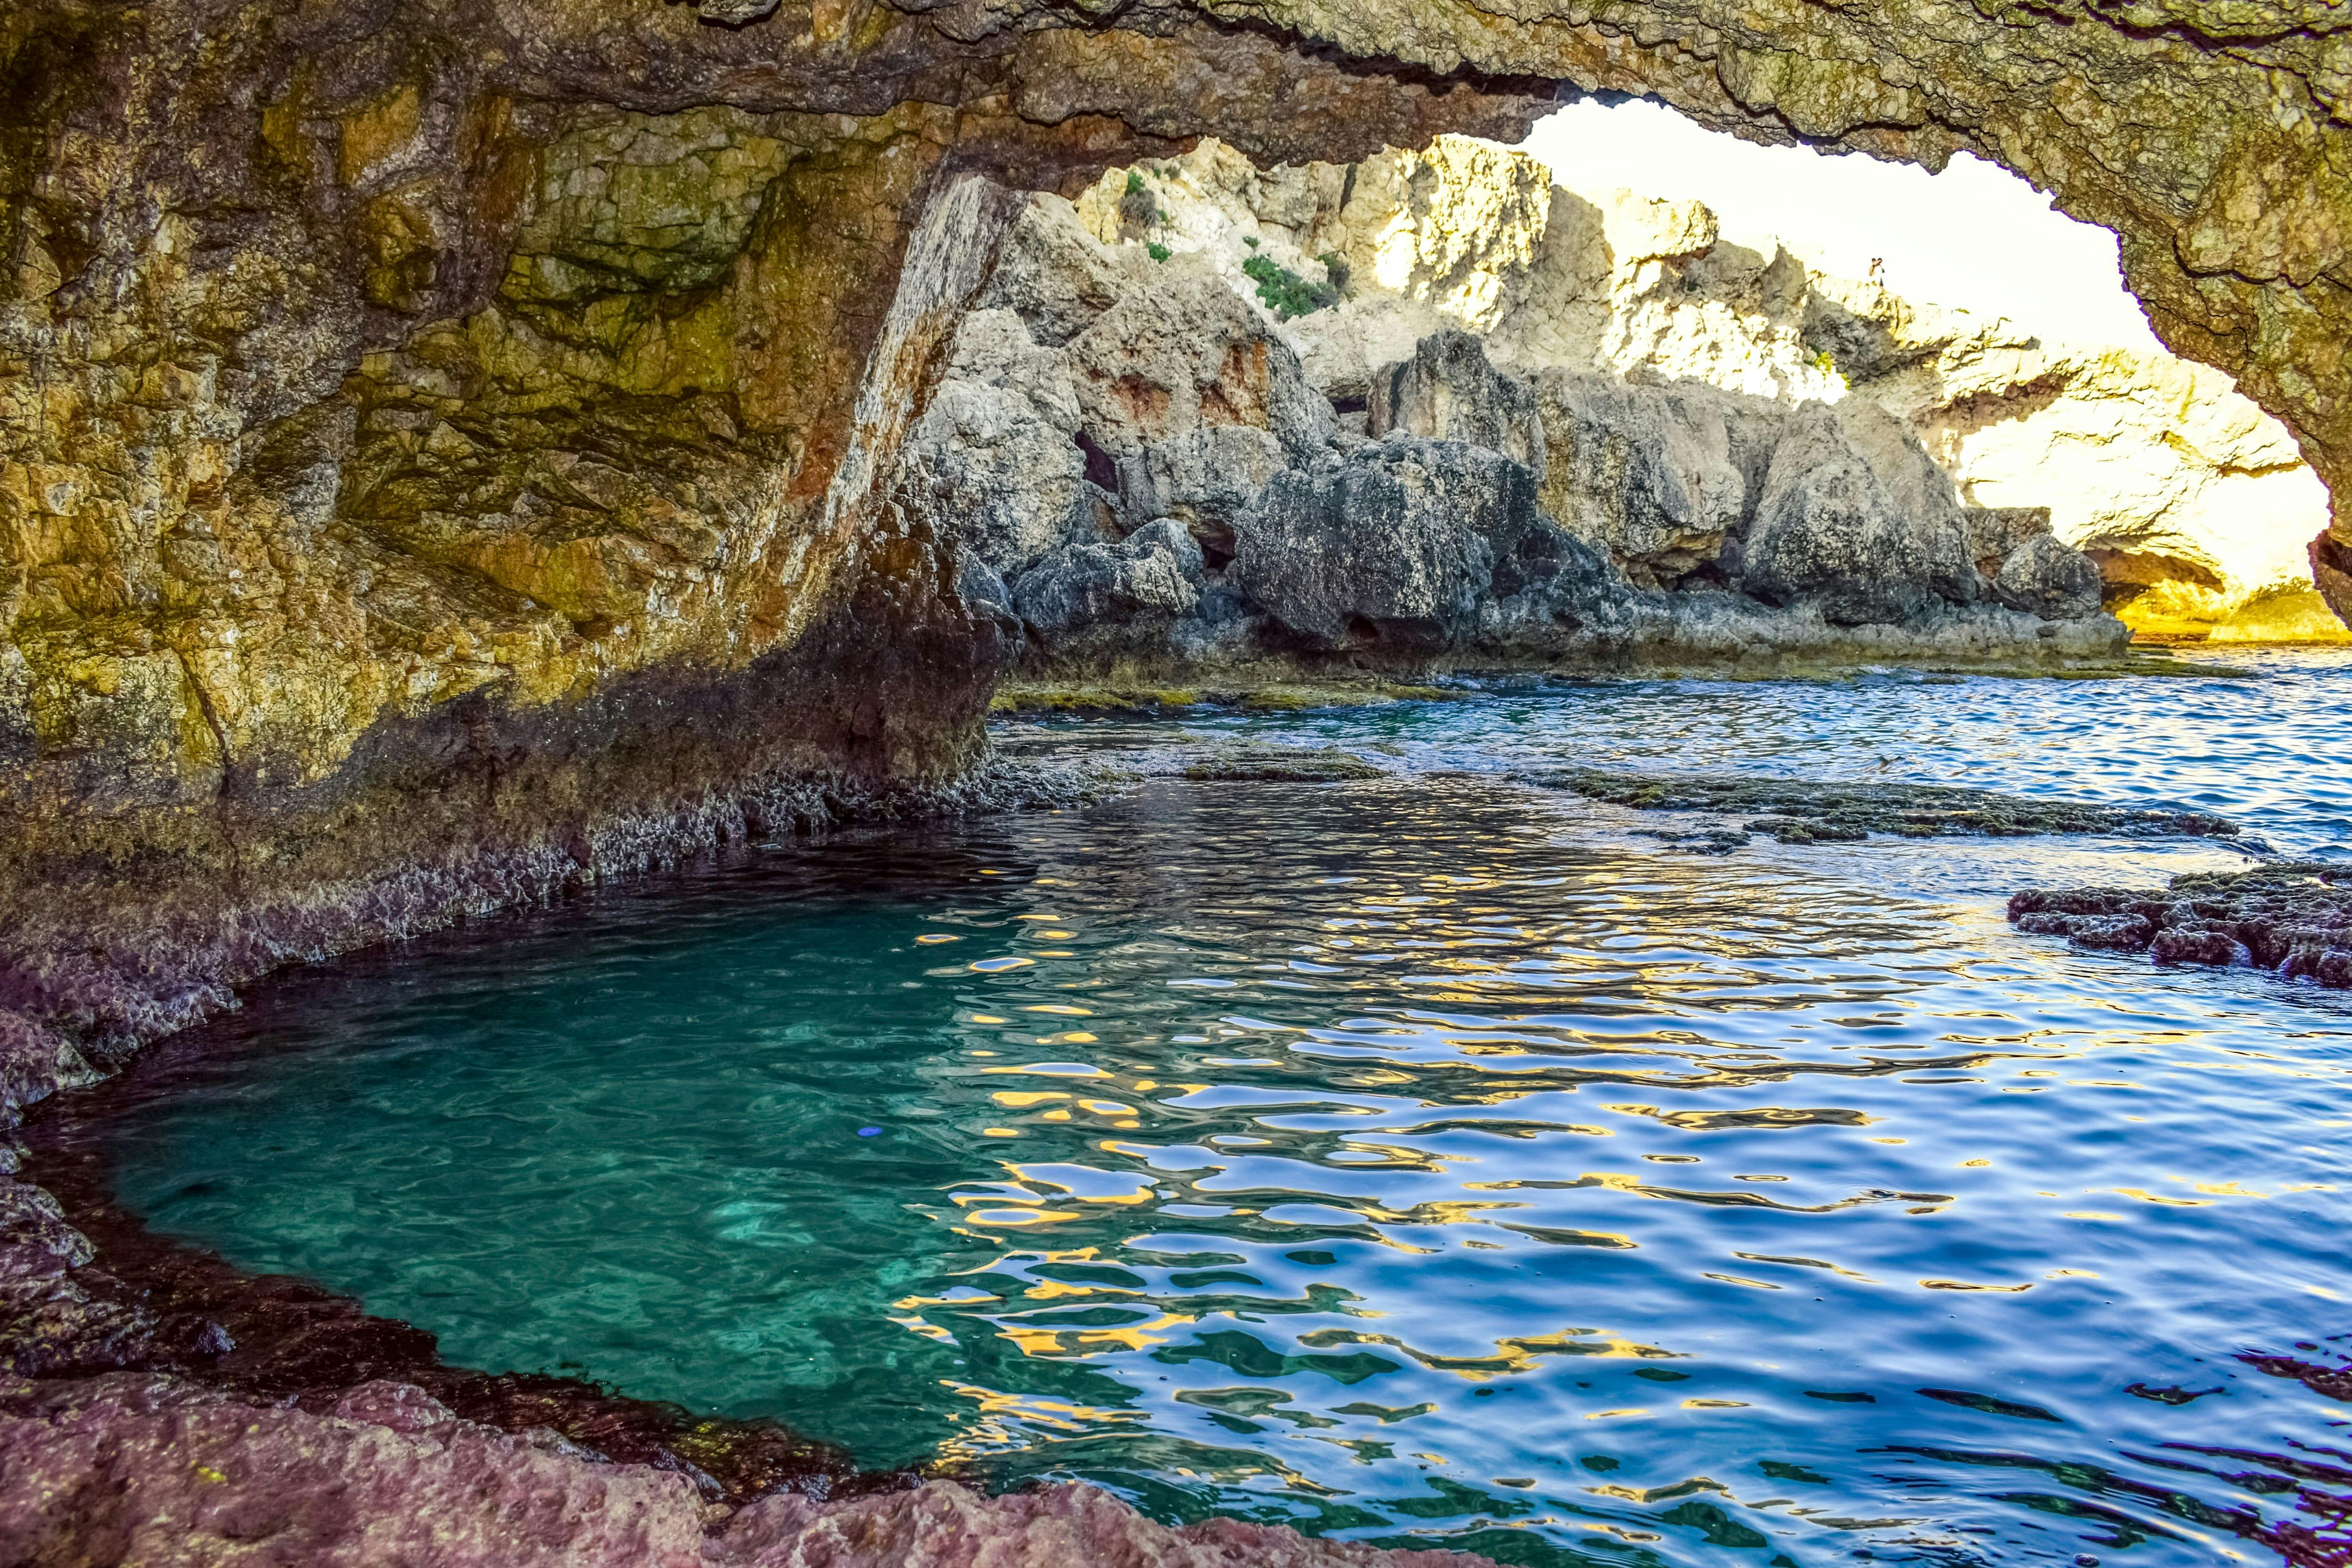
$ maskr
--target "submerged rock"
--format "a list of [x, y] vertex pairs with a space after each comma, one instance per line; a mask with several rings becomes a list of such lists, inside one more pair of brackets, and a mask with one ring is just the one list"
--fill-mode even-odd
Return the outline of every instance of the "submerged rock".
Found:
[[2022, 890], [2008, 902], [2008, 918], [2021, 933], [2066, 937], [2072, 946], [2091, 951], [2147, 952], [2155, 962], [2215, 965], [2249, 964], [2334, 988], [2352, 988], [2352, 867], [2326, 861], [2273, 864], [2238, 873], [2191, 873], [2173, 878], [2166, 889], [2095, 888]]
[[1198, 782], [1265, 782], [1334, 783], [1375, 779], [1386, 776], [1383, 770], [1356, 755], [1336, 748], [1292, 748], [1270, 745], [1243, 745], [1217, 749], [1186, 764], [1181, 776]]
[[1959, 787], [1693, 775], [1661, 775], [1585, 769], [1525, 773], [1528, 781], [1633, 808], [1720, 814], [1762, 813], [1738, 829], [1708, 829], [1706, 839], [1760, 833], [1792, 844], [1862, 840], [1874, 832], [1909, 837], [1952, 836], [2021, 837], [2055, 834], [2091, 834], [2134, 837], [2182, 836], [2238, 838], [2237, 826], [2216, 816], [2180, 809], [2125, 807], [2039, 799]]

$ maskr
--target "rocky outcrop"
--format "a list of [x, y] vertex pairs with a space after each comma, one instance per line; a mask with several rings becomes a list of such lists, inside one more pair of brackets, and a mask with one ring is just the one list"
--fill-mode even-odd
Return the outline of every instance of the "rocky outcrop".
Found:
[[2095, 888], [2022, 890], [2009, 900], [2008, 917], [2021, 933], [2065, 937], [2077, 950], [2147, 953], [2155, 963], [2255, 966], [2331, 988], [2352, 988], [2352, 889], [2344, 888], [2347, 868], [2332, 863], [2279, 863], [2239, 873], [2194, 873], [2173, 878], [2166, 889]]
[[[1441, 138], [1424, 150], [1391, 152], [1352, 166], [1256, 171], [1231, 150], [1208, 146], [1138, 172], [1160, 217], [1154, 233], [1172, 250], [1210, 259], [1246, 289], [1243, 266], [1273, 267], [1312, 281], [1344, 275], [1344, 299], [1286, 323], [1310, 376], [1345, 407], [1363, 399], [1376, 432], [1395, 393], [1374, 376], [1410, 373], [1420, 340], [1466, 330], [1501, 368], [1539, 382], [1552, 371], [1690, 384], [1782, 402], [1868, 400], [1904, 418], [1972, 505], [2049, 507], [2059, 541], [2088, 551], [2103, 570], [2105, 595], [2129, 623], [2151, 633], [2229, 638], [2347, 637], [2315, 593], [2307, 542], [2326, 521], [2327, 494], [2284, 430], [2211, 369], [2133, 350], [2044, 344], [2003, 322], [1905, 300], [1874, 284], [1825, 277], [1772, 241], [1756, 249], [1726, 239], [1705, 206], [1619, 192], [1559, 189], [1535, 159], [1463, 138]], [[1108, 199], [1122, 173], [1079, 198], [1080, 211], [1098, 237], [1118, 238]]]
[[1521, 463], [1483, 446], [1399, 433], [1276, 477], [1240, 523], [1234, 574], [1248, 602], [1311, 649], [1332, 654], [1356, 648], [1405, 660], [1460, 650], [1540, 658], [1546, 630], [1579, 627], [1579, 612], [1603, 612], [1613, 577], [1598, 555], [1537, 510], [1533, 475]]
[[[1226, 207], [1160, 202], [1197, 161], [1230, 188], [1242, 178], [1231, 150], [1211, 146], [1133, 184], [1109, 177], [1075, 204], [1030, 195], [967, 320], [932, 408], [990, 410], [990, 423], [934, 417], [908, 447], [907, 495], [925, 532], [954, 536], [1006, 582], [1026, 633], [1018, 660], [1028, 672], [1181, 681], [1234, 665], [1596, 665], [1633, 661], [2074, 655], [2112, 649], [2123, 633], [2100, 609], [2095, 568], [2052, 537], [2011, 542], [1980, 570], [1956, 489], [1903, 423], [1868, 401], [1799, 402], [1547, 365], [1531, 380], [1493, 363], [1480, 336], [1444, 326], [1361, 374], [1360, 401], [1346, 380], [1411, 312], [1292, 308], [1318, 297], [1286, 262], [1298, 245], [1215, 227]], [[1260, 199], [1305, 224], [1328, 170], [1259, 172]], [[1152, 234], [1192, 235], [1202, 248], [1184, 253]]]
[[2211, 368], [2132, 349], [2043, 343], [2000, 321], [1914, 307], [1871, 285], [1817, 284], [1814, 320], [1855, 378], [1855, 391], [1904, 416], [1969, 500], [1990, 508], [2046, 507], [2061, 539], [2085, 551], [2099, 564], [2108, 601], [2142, 635], [2247, 640], [2341, 641], [2352, 636], [2315, 588], [2310, 540], [2327, 525], [2328, 495], [2283, 428]]

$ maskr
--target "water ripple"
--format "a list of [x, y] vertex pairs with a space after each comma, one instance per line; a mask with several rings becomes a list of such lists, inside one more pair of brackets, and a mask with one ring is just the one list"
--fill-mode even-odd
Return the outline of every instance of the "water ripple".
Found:
[[[2275, 1550], [2319, 1563], [2346, 1516], [2342, 1136], [2352, 1069], [2352, 999], [2249, 973], [2155, 970], [2012, 935], [1998, 900], [2020, 881], [2226, 863], [2213, 847], [2055, 841], [1775, 846], [1701, 860], [1632, 837], [1626, 815], [1501, 778], [1532, 758], [1853, 776], [1893, 756], [1895, 776], [2210, 806], [2302, 851], [2352, 848], [2337, 740], [2343, 662], [2305, 657], [2263, 682], [1647, 685], [1509, 691], [1475, 703], [1192, 725], [1363, 749], [1395, 774], [1347, 786], [1156, 784], [1087, 813], [853, 841], [593, 900], [290, 983], [135, 1075], [111, 1123], [121, 1189], [155, 1224], [261, 1268], [304, 1273], [433, 1331], [458, 1363], [575, 1373], [718, 1413], [774, 1415], [870, 1460], [1098, 1479], [1170, 1519], [1216, 1509], [1370, 1540], [1458, 1544], [1528, 1563], [2079, 1562], [2085, 1554], [2180, 1564]], [[1113, 725], [1025, 731], [1018, 745], [1153, 746], [1165, 732]]]

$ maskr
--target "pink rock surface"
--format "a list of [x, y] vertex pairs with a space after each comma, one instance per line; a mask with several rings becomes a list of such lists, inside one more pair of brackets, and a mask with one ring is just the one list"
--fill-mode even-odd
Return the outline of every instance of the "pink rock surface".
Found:
[[74, 1382], [0, 1381], [0, 1563], [68, 1563], [104, 1568], [1487, 1568], [1481, 1559], [1447, 1552], [1395, 1552], [1304, 1538], [1287, 1530], [1223, 1520], [1171, 1531], [1094, 1488], [1072, 1485], [991, 1499], [949, 1480], [830, 1503], [782, 1494], [733, 1511], [706, 1502], [687, 1477], [642, 1466], [606, 1463], [457, 1418], [413, 1386], [380, 1382], [353, 1390], [332, 1415], [240, 1402], [164, 1376], [118, 1374]]

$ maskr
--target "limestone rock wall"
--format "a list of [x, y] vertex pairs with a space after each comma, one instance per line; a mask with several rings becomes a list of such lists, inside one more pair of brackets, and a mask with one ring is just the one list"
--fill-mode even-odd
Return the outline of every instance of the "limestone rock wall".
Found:
[[2272, 639], [2341, 638], [2348, 634], [2315, 590], [2308, 542], [2327, 525], [2327, 494], [2285, 430], [2211, 369], [2156, 353], [2042, 343], [2003, 321], [1904, 300], [1874, 284], [1824, 276], [1782, 247], [1769, 256], [1723, 238], [1706, 206], [1623, 192], [1567, 190], [1534, 158], [1488, 143], [1451, 136], [1351, 164], [1257, 169], [1231, 149], [1211, 145], [1137, 170], [1160, 216], [1148, 236], [1118, 215], [1127, 176], [1116, 171], [1077, 199], [1081, 215], [1100, 238], [1151, 241], [1207, 261], [1246, 294], [1256, 288], [1242, 268], [1259, 255], [1313, 281], [1347, 280], [1333, 302], [1286, 323], [1309, 374], [1344, 406], [1370, 395], [1377, 369], [1409, 359], [1421, 338], [1449, 326], [1477, 332], [1495, 361], [1528, 374], [1555, 370], [1690, 382], [1784, 402], [1864, 397], [1907, 418], [1972, 505], [2049, 508], [2059, 538], [2093, 552], [2105, 571], [2110, 600], [2129, 623], [2150, 633]]
[[[1392, 669], [1735, 662], [1749, 668], [1895, 658], [2031, 659], [2111, 650], [2125, 629], [2100, 611], [2096, 569], [2050, 533], [2046, 509], [1994, 545], [1975, 539], [1960, 496], [1905, 422], [1867, 399], [1799, 402], [1570, 366], [1629, 335], [1585, 298], [1544, 292], [1559, 256], [1530, 239], [1523, 202], [1552, 195], [1490, 181], [1433, 182], [1421, 202], [1403, 156], [1355, 166], [1383, 196], [1352, 197], [1349, 172], [1327, 164], [1262, 172], [1213, 142], [1184, 158], [1109, 174], [1073, 203], [1046, 193], [1020, 198], [891, 490], [928, 533], [961, 541], [973, 596], [992, 605], [1031, 674], [1185, 680], [1304, 665]], [[1830, 376], [1724, 316], [1692, 331], [1743, 352], [1754, 371]], [[1528, 324], [1556, 353], [1528, 375], [1493, 363], [1487, 347]], [[1441, 139], [1428, 163], [1458, 155], [1519, 171], [1527, 161], [1472, 143]], [[1400, 332], [1467, 318], [1491, 323], [1486, 336], [1443, 324], [1382, 363]], [[1401, 281], [1341, 297], [1354, 273]], [[1681, 330], [1662, 313], [1649, 342]], [[1580, 356], [1557, 346], [1589, 329]], [[1252, 202], [1291, 221], [1258, 223]]]
[[[941, 205], [963, 165], [1054, 185], [1213, 123], [1271, 156], [1472, 126], [1514, 134], [1539, 105], [1530, 93], [1365, 79], [1270, 37], [1177, 23], [1152, 33], [954, 37], [929, 20], [875, 7], [739, 33], [677, 6], [361, 5], [32, 0], [0, 16], [0, 1003], [102, 1038], [131, 1038], [202, 1012], [235, 977], [808, 817], [952, 784], [976, 759], [1000, 628], [963, 591], [954, 541], [919, 532], [882, 490], [898, 443], [927, 411], [946, 344], [921, 324], [961, 311], [1008, 208]], [[926, 211], [953, 232], [909, 250]]]

